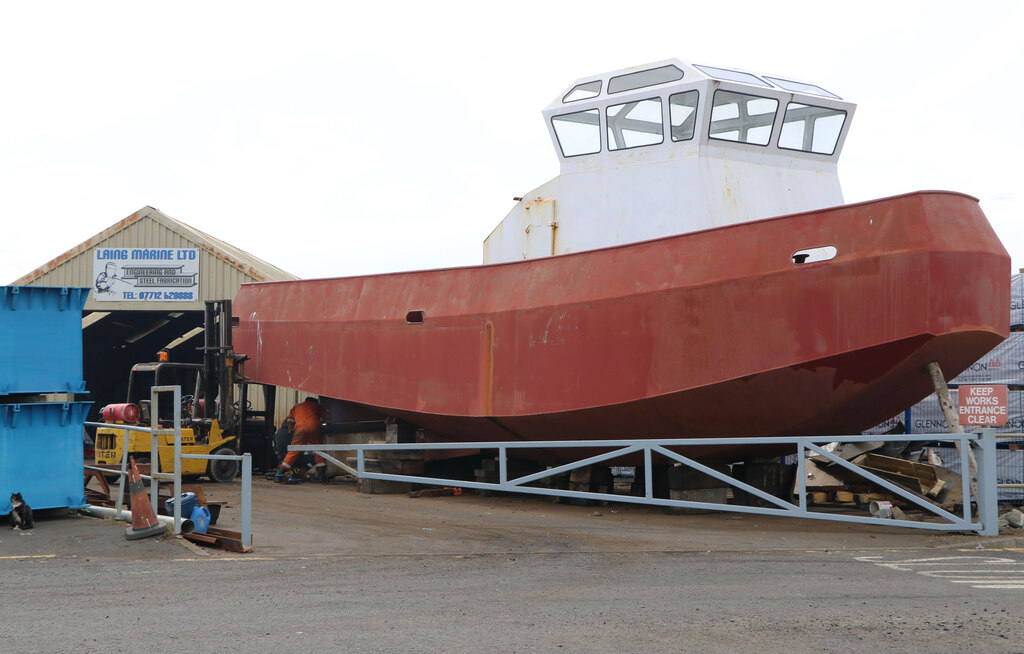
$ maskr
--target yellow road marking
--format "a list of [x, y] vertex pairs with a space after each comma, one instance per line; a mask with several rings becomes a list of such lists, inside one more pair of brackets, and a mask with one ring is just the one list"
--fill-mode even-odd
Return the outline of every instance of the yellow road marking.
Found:
[[48, 554], [46, 555], [16, 555], [0, 556], [0, 559], [19, 559], [42, 558], [54, 558], [57, 556], [54, 554]]
[[259, 561], [274, 560], [273, 557], [211, 557], [207, 558], [185, 558], [173, 559], [176, 561], [183, 561], [187, 562], [200, 561]]

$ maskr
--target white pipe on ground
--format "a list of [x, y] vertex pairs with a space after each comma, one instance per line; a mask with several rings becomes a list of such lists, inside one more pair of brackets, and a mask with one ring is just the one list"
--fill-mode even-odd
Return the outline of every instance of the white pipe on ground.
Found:
[[[81, 510], [86, 514], [105, 519], [118, 519], [117, 511], [113, 508], [88, 505]], [[189, 518], [182, 518], [181, 523], [181, 534], [188, 534], [194, 532], [194, 524]], [[156, 515], [157, 520], [163, 524], [173, 526], [174, 518], [170, 516]], [[120, 519], [128, 522], [132, 522], [132, 515], [130, 511], [126, 510], [121, 510]]]

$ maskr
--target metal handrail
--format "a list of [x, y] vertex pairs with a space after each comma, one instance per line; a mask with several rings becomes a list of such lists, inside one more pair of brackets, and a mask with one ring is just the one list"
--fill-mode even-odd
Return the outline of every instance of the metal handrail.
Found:
[[[144, 479], [172, 481], [174, 492], [174, 534], [181, 535], [181, 459], [237, 460], [242, 462], [242, 487], [241, 491], [242, 525], [242, 546], [248, 549], [252, 547], [251, 517], [252, 467], [251, 454], [232, 455], [200, 454], [183, 454], [181, 450], [181, 417], [175, 410], [172, 429], [162, 428], [157, 424], [159, 393], [172, 393], [174, 406], [180, 406], [180, 386], [153, 386], [151, 390], [151, 427], [143, 427], [135, 425], [85, 422], [85, 426], [114, 428], [126, 430], [120, 471], [116, 471], [90, 466], [86, 468], [119, 475], [120, 479], [114, 519], [122, 519], [124, 492], [124, 482], [127, 475], [128, 447], [127, 430], [151, 433], [150, 455], [151, 475], [139, 475]], [[173, 433], [174, 439], [174, 467], [172, 473], [160, 473], [159, 468], [159, 445], [156, 438], [161, 434]], [[151, 499], [154, 515], [158, 514], [158, 503], [159, 483], [151, 483]]]

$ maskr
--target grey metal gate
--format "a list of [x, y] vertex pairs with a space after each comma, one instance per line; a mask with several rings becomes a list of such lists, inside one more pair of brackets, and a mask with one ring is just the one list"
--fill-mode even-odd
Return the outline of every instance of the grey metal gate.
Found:
[[[656, 440], [610, 440], [514, 442], [388, 443], [312, 445], [291, 445], [288, 450], [317, 453], [349, 473], [360, 478], [583, 499], [816, 519], [944, 531], [975, 531], [985, 536], [998, 535], [998, 520], [995, 430], [986, 429], [979, 432], [962, 434], [936, 434], [757, 438], [751, 437], [666, 439]], [[940, 440], [959, 443], [961, 470], [968, 470], [968, 452], [974, 450], [977, 461], [977, 497], [972, 497], [969, 475], [962, 475], [962, 514], [958, 515], [922, 498], [875, 474], [843, 459], [821, 446], [834, 442], [853, 443], [882, 440], [893, 442]], [[652, 474], [645, 475], [644, 496], [638, 496], [548, 488], [527, 485], [571, 470], [635, 454], [642, 455], [645, 469], [651, 470], [654, 453], [714, 478], [728, 486], [745, 492], [771, 505], [764, 507], [660, 498], [654, 496]], [[831, 513], [811, 510], [808, 505], [805, 463], [807, 455], [819, 455], [887, 491], [923, 509], [932, 522]], [[695, 446], [722, 445], [783, 446], [792, 444], [797, 460], [796, 503], [787, 501], [732, 477], [675, 451]], [[498, 451], [499, 481], [495, 483], [367, 471], [365, 465], [367, 451], [464, 450], [469, 449]], [[531, 474], [510, 478], [508, 472], [509, 452], [519, 449], [567, 450], [601, 448], [609, 451]], [[356, 468], [337, 459], [331, 453], [356, 452]], [[972, 515], [972, 502], [977, 504], [977, 516]]]

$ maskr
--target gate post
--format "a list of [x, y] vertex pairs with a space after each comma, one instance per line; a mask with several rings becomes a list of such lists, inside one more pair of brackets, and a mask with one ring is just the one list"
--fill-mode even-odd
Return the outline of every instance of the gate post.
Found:
[[978, 517], [981, 528], [979, 534], [985, 536], [995, 536], [999, 534], [997, 482], [996, 447], [995, 429], [987, 428], [979, 432], [977, 464], [978, 472], [978, 495], [977, 499], [978, 509]]

